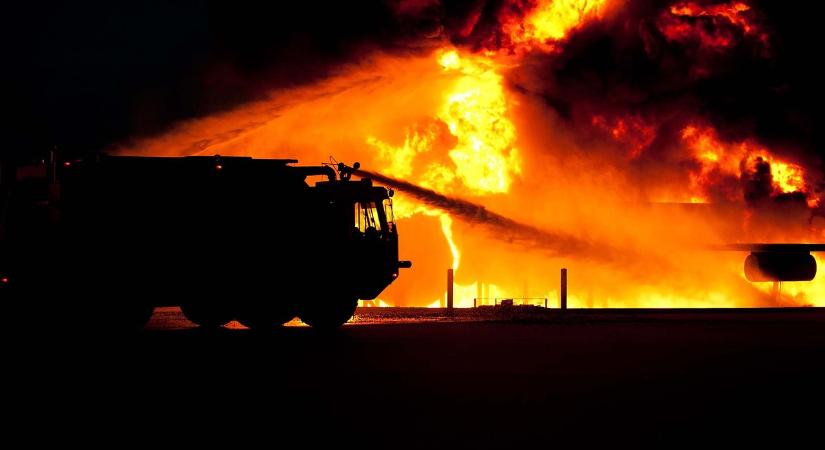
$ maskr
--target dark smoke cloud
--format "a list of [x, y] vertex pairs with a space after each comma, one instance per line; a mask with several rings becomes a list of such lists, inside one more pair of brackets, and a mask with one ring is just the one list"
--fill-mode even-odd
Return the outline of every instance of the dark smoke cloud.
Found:
[[[722, 19], [706, 16], [679, 19], [675, 21], [706, 37], [729, 40], [731, 44], [726, 47], [705, 45], [698, 37], [672, 41], [664, 35], [662, 18], [667, 17], [670, 6], [681, 2], [654, 0], [628, 0], [604, 21], [594, 21], [569, 36], [560, 53], [527, 55], [520, 66], [507, 75], [512, 89], [540, 98], [576, 130], [584, 144], [592, 143], [595, 133], [591, 122], [594, 114], [610, 118], [633, 116], [656, 124], [657, 137], [636, 162], [642, 170], [668, 160], [673, 147], [678, 145], [678, 130], [698, 117], [714, 126], [724, 141], [736, 142], [755, 138], [778, 156], [796, 161], [814, 172], [821, 172], [825, 140], [821, 131], [823, 83], [811, 64], [816, 57], [812, 50], [823, 46], [823, 33], [812, 32], [821, 27], [819, 14], [802, 14], [799, 5], [755, 0], [745, 1], [752, 8], [743, 14], [754, 27], [749, 31]], [[473, 50], [497, 50], [506, 52], [507, 38], [501, 32], [502, 16], [525, 14], [535, 2], [530, 0], [444, 1], [428, 17], [440, 19], [444, 36], [454, 44]], [[690, 2], [703, 6], [734, 3], [715, 0], [697, 0]]]
[[[28, 153], [56, 144], [79, 151], [94, 151], [130, 137], [158, 134], [182, 120], [226, 110], [276, 88], [311, 83], [375, 49], [390, 52], [415, 52], [448, 42], [475, 50], [500, 46], [499, 19], [504, 9], [511, 13], [527, 10], [530, 2], [506, 0], [367, 0], [355, 2], [275, 2], [186, 0], [172, 3], [151, 0], [137, 4], [118, 2], [55, 2], [48, 7], [17, 5], [6, 10], [11, 23], [3, 31], [10, 50], [3, 75], [8, 108], [13, 114], [9, 147]], [[594, 134], [585, 120], [594, 112], [635, 114], [663, 119], [665, 128], [696, 112], [712, 121], [724, 136], [733, 140], [753, 135], [772, 148], [817, 164], [823, 144], [820, 98], [824, 92], [814, 50], [822, 47], [821, 18], [803, 5], [785, 2], [751, 1], [756, 16], [770, 35], [770, 54], [766, 56], [763, 45], [744, 39], [729, 52], [719, 54], [664, 41], [654, 21], [671, 2], [644, 0], [626, 0], [617, 14], [605, 21], [593, 23], [571, 36], [560, 55], [533, 55], [510, 76], [512, 87], [543, 99], [585, 137]], [[668, 146], [661, 138], [651, 146], [650, 158], [659, 158]]]
[[[798, 17], [789, 10], [782, 10], [773, 2], [752, 2], [754, 23], [767, 34], [767, 42], [757, 34], [748, 35], [741, 29], [729, 27], [724, 30], [733, 42], [728, 48], [706, 48], [691, 40], [683, 42], [667, 40], [657, 25], [657, 20], [673, 2], [631, 1], [614, 16], [600, 22], [594, 22], [573, 35], [557, 55], [534, 55], [510, 77], [516, 88], [541, 98], [574, 126], [586, 138], [593, 134], [591, 121], [594, 114], [618, 116], [635, 115], [660, 125], [660, 136], [643, 156], [662, 161], [676, 135], [670, 132], [697, 117], [708, 120], [726, 141], [741, 141], [754, 137], [780, 155], [792, 157], [807, 165], [819, 165], [823, 141], [821, 131], [814, 125], [822, 118], [817, 98], [823, 93], [822, 83], [812, 78], [809, 70], [802, 68], [813, 57], [806, 49], [817, 48], [823, 38], [803, 30], [816, 28], [815, 19]], [[723, 26], [704, 18], [697, 18], [692, 21], [699, 30]]]

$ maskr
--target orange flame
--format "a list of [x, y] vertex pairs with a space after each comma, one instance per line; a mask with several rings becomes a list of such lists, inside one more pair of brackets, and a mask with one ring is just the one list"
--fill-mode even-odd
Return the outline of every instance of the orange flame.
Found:
[[[420, 185], [444, 192], [463, 192], [474, 195], [481, 195], [508, 192], [513, 177], [521, 173], [519, 152], [513, 145], [516, 138], [515, 126], [508, 116], [510, 106], [494, 62], [488, 58], [475, 55], [461, 55], [455, 48], [436, 51], [435, 60], [446, 74], [457, 75], [450, 89], [445, 92], [442, 103], [432, 119], [428, 119], [427, 125], [417, 125], [407, 131], [404, 143], [399, 146], [392, 146], [372, 136], [367, 137], [366, 143], [378, 150], [381, 159], [388, 163], [380, 170], [395, 177], [412, 178]], [[439, 217], [442, 232], [448, 244], [453, 259], [452, 268], [458, 270], [461, 255], [452, 235], [452, 219], [448, 214], [436, 211], [419, 204], [410, 205], [403, 200], [399, 207], [399, 216], [404, 217], [420, 214]], [[439, 123], [445, 126], [455, 143], [447, 154], [454, 165], [448, 166], [441, 162], [431, 162], [421, 174], [413, 174], [417, 157], [431, 152], [441, 130]]]
[[505, 16], [502, 20], [502, 30], [510, 44], [509, 50], [516, 54], [538, 49], [545, 51], [553, 51], [558, 49], [558, 42], [564, 39], [573, 31], [589, 20], [599, 19], [603, 17], [608, 6], [609, 0], [541, 0], [531, 5], [533, 6], [523, 18], [516, 15]]
[[389, 175], [404, 178], [412, 175], [414, 165], [417, 156], [430, 152], [440, 136], [439, 124], [443, 124], [454, 139], [454, 144], [447, 154], [454, 164], [450, 168], [439, 162], [430, 163], [422, 174], [415, 181], [421, 185], [442, 191], [468, 192], [476, 195], [507, 192], [514, 176], [520, 173], [519, 151], [513, 146], [516, 138], [515, 126], [508, 117], [508, 100], [505, 95], [501, 75], [497, 74], [494, 62], [488, 58], [472, 55], [460, 55], [454, 48], [437, 51], [436, 60], [444, 72], [455, 77], [452, 85], [443, 96], [442, 104], [425, 126], [417, 125], [408, 130], [403, 144], [399, 146], [390, 145], [373, 136], [368, 136], [365, 143], [377, 149], [382, 160], [388, 164], [380, 169]]
[[[684, 1], [671, 6], [661, 17], [659, 23], [659, 28], [669, 41], [684, 42], [698, 42], [703, 48], [722, 49], [732, 46], [737, 42], [736, 33], [757, 38], [759, 42], [766, 45], [768, 41], [768, 36], [753, 20], [753, 11], [749, 5], [740, 1], [719, 4], [701, 5], [695, 2]], [[704, 22], [708, 22], [714, 26], [707, 26]]]
[[784, 193], [803, 192], [807, 190], [804, 176], [804, 172], [801, 166], [791, 163], [787, 163], [776, 160], [769, 160], [773, 181], [778, 190]]
[[508, 105], [502, 84], [502, 77], [496, 71], [494, 65], [490, 59], [459, 57], [456, 50], [449, 50], [440, 55], [439, 62], [445, 70], [459, 70], [463, 75], [449, 94], [438, 113], [438, 118], [446, 123], [450, 131], [458, 140], [457, 144], [448, 154], [456, 165], [456, 176], [475, 193], [486, 193], [507, 192], [512, 176], [520, 172], [518, 151], [513, 146], [516, 136], [515, 127], [508, 117]]
[[699, 17], [703, 16], [714, 17], [721, 17], [734, 24], [739, 25], [745, 32], [749, 32], [754, 28], [744, 16], [743, 13], [751, 10], [750, 6], [742, 2], [736, 2], [728, 4], [718, 4], [705, 6], [701, 6], [693, 2], [681, 2], [670, 7], [670, 13], [676, 16], [689, 17]]
[[[690, 125], [681, 130], [682, 139], [699, 165], [698, 169], [690, 172], [691, 202], [709, 202], [708, 192], [721, 177], [741, 179], [743, 175], [743, 170], [752, 170], [757, 160], [769, 164], [773, 189], [775, 194], [796, 192], [809, 194], [811, 190], [805, 178], [804, 171], [800, 165], [782, 160], [772, 155], [769, 150], [751, 141], [732, 143], [721, 142], [713, 128]], [[741, 193], [738, 189], [724, 192], [727, 200], [734, 201], [741, 200]]]
[[460, 259], [460, 253], [456, 244], [453, 238], [452, 227], [452, 218], [447, 214], [441, 214], [439, 218], [440, 220], [442, 231], [449, 245], [453, 260], [452, 264], [452, 268], [454, 272], [458, 270]]

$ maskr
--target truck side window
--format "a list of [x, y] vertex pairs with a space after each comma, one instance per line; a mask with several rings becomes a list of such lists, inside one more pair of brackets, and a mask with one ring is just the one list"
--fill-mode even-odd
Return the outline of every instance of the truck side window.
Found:
[[390, 199], [383, 200], [383, 205], [385, 213], [387, 224], [387, 229], [391, 234], [395, 228], [393, 211], [392, 200]]

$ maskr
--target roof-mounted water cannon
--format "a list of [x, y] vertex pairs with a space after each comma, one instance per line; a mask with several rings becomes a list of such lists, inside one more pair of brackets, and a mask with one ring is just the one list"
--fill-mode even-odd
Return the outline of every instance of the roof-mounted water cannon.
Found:
[[342, 162], [337, 163], [337, 169], [339, 176], [340, 181], [349, 181], [354, 172], [360, 169], [360, 163], [356, 161], [351, 168]]

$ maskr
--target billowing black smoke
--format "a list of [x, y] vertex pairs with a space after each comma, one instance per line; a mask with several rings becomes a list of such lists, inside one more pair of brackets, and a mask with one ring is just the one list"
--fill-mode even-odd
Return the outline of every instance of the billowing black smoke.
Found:
[[[540, 96], [570, 122], [590, 129], [593, 113], [634, 115], [683, 123], [689, 116], [699, 115], [710, 120], [726, 139], [734, 141], [755, 136], [764, 144], [781, 152], [810, 155], [818, 162], [824, 137], [818, 126], [822, 118], [819, 102], [824, 87], [816, 70], [811, 70], [812, 48], [820, 48], [823, 41], [822, 33], [811, 32], [821, 27], [819, 14], [804, 14], [798, 7], [780, 2], [748, 0], [749, 10], [740, 14], [749, 21], [749, 29], [710, 15], [678, 18], [678, 24], [713, 39], [731, 41], [726, 47], [704, 45], [697, 39], [668, 40], [664, 34], [663, 17], [667, 17], [671, 6], [690, 3], [705, 7], [736, 2], [699, 0], [693, 1], [627, 0], [603, 21], [592, 21], [570, 36], [557, 54], [533, 54], [523, 66], [526, 73], [517, 73], [511, 79], [515, 86]], [[454, 43], [475, 50], [499, 50], [507, 44], [500, 27], [502, 15], [527, 13], [535, 0], [499, 0], [460, 2], [443, 0], [440, 10], [446, 36]], [[654, 145], [652, 157], [665, 150]]]
[[[13, 19], [6, 42], [13, 42], [8, 60], [13, 62], [3, 74], [10, 94], [7, 106], [13, 113], [11, 141], [14, 151], [33, 151], [57, 145], [82, 151], [99, 150], [124, 139], [160, 133], [184, 119], [203, 116], [234, 107], [280, 87], [310, 83], [376, 49], [389, 52], [427, 51], [448, 42], [470, 50], [494, 50], [505, 44], [500, 29], [501, 14], [525, 14], [535, 0], [369, 0], [354, 2], [272, 2], [191, 0], [180, 2], [143, 1], [139, 8], [116, 2], [65, 3], [46, 8], [17, 6], [7, 12]], [[724, 52], [703, 49], [690, 42], [676, 43], [665, 40], [655, 22], [674, 1], [625, 0], [616, 13], [602, 21], [593, 21], [572, 35], [555, 55], [532, 55], [508, 77], [511, 87], [539, 97], [582, 132], [582, 140], [593, 135], [591, 116], [625, 114], [657, 118], [664, 138], [668, 127], [677, 129], [687, 116], [701, 115], [732, 141], [752, 135], [781, 156], [784, 151], [808, 166], [817, 165], [823, 144], [821, 104], [823, 84], [815, 63], [822, 39], [820, 15], [796, 3], [747, 0], [754, 10], [750, 16], [768, 35], [767, 42], [742, 36], [741, 32], [708, 18], [694, 18], [695, 26], [711, 32], [721, 30], [737, 42]], [[657, 139], [640, 158], [661, 159], [668, 149], [668, 139]], [[700, 4], [715, 4], [719, 1], [696, 0]]]

